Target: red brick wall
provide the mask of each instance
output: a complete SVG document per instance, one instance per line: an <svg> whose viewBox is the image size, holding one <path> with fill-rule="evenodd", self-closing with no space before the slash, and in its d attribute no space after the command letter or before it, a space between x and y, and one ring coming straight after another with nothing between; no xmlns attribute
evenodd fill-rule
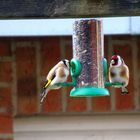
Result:
<svg viewBox="0 0 140 140"><path fill-rule="evenodd" d="M13 108L12 100L13 88L13 84L12 86L13 78L13 68L12 64L13 58L11 46L11 40L9 39L0 39L0 140L5 140L3 139L10 140L12 139L13 127L13 114L12 116Z"/></svg>
<svg viewBox="0 0 140 140"><path fill-rule="evenodd" d="M44 102L42 106L39 105L39 95L44 80L50 68L56 64L60 60L64 58L71 59L72 57L72 42L71 37L53 37L31 38L0 38L0 140L4 139L8 139L8 140L13 138L13 116L25 116L37 114L42 114L46 115L51 114L55 115L59 114L63 115L64 114L85 114L108 113L135 113L139 112L140 106L140 100L139 96L140 90L140 73L139 75L140 65L139 61L140 57L140 36L105 36L105 57L109 60L112 54L114 49L123 57L130 69L130 83L128 87L129 91L129 95L121 95L120 89L109 88L110 92L110 97L78 98L73 98L69 97L69 92L72 88L64 88L56 90L49 92L47 97Z"/></svg>

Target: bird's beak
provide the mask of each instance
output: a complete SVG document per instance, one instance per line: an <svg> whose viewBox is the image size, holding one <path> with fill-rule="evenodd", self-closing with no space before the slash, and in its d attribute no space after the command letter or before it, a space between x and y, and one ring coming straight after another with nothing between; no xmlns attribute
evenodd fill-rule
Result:
<svg viewBox="0 0 140 140"><path fill-rule="evenodd" d="M69 61L69 65L71 68L71 63Z"/></svg>
<svg viewBox="0 0 140 140"><path fill-rule="evenodd" d="M115 61L113 60L111 60L111 64L115 64Z"/></svg>

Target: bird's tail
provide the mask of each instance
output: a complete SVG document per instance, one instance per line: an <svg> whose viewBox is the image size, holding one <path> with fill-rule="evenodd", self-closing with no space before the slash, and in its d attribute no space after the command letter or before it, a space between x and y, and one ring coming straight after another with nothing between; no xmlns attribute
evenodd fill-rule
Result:
<svg viewBox="0 0 140 140"><path fill-rule="evenodd" d="M44 102L43 101L50 89L49 90L49 86L51 82L51 80L47 80L44 85L43 88L43 89L40 95L40 103Z"/></svg>
<svg viewBox="0 0 140 140"><path fill-rule="evenodd" d="M43 89L43 90L40 96L40 103L42 104L44 100L47 95L47 93L48 93L50 89L48 87L47 89Z"/></svg>

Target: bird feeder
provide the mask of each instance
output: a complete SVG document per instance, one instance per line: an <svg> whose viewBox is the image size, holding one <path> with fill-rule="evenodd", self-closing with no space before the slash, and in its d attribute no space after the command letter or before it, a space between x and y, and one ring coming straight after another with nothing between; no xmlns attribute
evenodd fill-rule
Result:
<svg viewBox="0 0 140 140"><path fill-rule="evenodd" d="M71 64L75 71L70 73L72 74L77 72L76 79L75 84L76 82L76 86L71 90L70 95L71 96L105 96L109 95L109 94L108 90L104 88L105 79L104 74L105 76L106 71L103 70L106 69L106 63L104 57L103 37L102 28L102 22L98 20L77 20L79 21L75 21L74 25L73 40L73 59L71 60ZM78 63L73 61L76 60L80 62Z"/></svg>
<svg viewBox="0 0 140 140"><path fill-rule="evenodd" d="M107 70L107 63L105 58L104 57L103 37L102 28L102 22L98 20L77 20L79 21L75 21L74 25L73 40L73 58L70 62L70 73L72 78L72 82L57 83L56 85L61 86L73 86L75 87L71 90L70 95L72 97L99 96L108 96L109 94L108 90L104 88L106 82ZM111 83L107 83L108 86Z"/></svg>

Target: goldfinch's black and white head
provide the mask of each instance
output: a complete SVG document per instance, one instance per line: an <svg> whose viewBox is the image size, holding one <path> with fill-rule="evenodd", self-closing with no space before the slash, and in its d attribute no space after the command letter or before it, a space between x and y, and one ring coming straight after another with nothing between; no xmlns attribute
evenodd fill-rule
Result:
<svg viewBox="0 0 140 140"><path fill-rule="evenodd" d="M69 60L65 59L61 61L63 62L63 63L69 70L70 68L70 64Z"/></svg>

